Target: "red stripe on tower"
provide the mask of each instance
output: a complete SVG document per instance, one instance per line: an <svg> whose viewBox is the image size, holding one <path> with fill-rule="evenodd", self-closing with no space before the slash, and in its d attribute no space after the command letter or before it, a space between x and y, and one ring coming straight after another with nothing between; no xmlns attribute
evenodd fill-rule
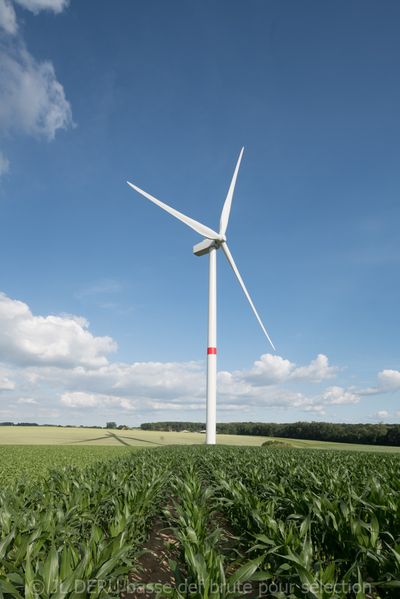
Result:
<svg viewBox="0 0 400 599"><path fill-rule="evenodd" d="M214 354L214 356L217 352L217 348L215 347L208 347L207 354Z"/></svg>

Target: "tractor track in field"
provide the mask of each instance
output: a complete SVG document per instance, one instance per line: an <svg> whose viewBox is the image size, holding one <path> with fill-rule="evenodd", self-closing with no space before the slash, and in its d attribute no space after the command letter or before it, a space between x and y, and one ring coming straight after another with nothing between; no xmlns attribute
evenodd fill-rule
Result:
<svg viewBox="0 0 400 599"><path fill-rule="evenodd" d="M154 523L150 531L149 537L143 547L142 552L136 561L135 569L129 577L129 591L121 595L121 599L154 599L157 594L156 589L151 589L151 585L155 585L160 591L163 586L170 589L175 587L175 578L169 564L170 559L174 560L178 559L179 548L177 539L173 536L171 529L162 518L157 518Z"/></svg>
<svg viewBox="0 0 400 599"><path fill-rule="evenodd" d="M171 525L159 516L154 522L147 540L143 546L142 551L136 561L134 570L129 577L128 591L121 594L121 599L155 599L158 591L158 598L163 599L162 587L168 590L177 588L176 578L170 566L170 559L179 564L182 573L185 567L180 554L180 544L174 535ZM224 529L224 534L221 545L223 553L228 554L236 547L236 538L230 530L225 516L221 512L216 515L214 523ZM251 590L242 594L247 599L257 599L259 595L257 585L253 584ZM236 568L231 563L228 567L228 573L233 573ZM170 505L169 510L174 509Z"/></svg>

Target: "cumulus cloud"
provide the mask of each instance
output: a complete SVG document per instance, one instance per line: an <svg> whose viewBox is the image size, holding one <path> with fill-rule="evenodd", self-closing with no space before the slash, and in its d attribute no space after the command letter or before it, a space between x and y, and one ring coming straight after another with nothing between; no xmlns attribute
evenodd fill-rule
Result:
<svg viewBox="0 0 400 599"><path fill-rule="evenodd" d="M90 418L95 413L94 420L105 416L116 418L118 413L130 413L142 419L151 419L155 413L164 419L173 413L175 419L184 418L191 413L203 413L205 406L205 370L203 362L119 362L110 360L110 353L117 348L113 338L95 336L84 318L68 314L48 315L34 315L27 304L0 293L0 362L9 366L0 371L3 401L13 401L13 406L39 402L38 415L54 411L54 401L68 414ZM343 406L359 403L361 393L357 390L336 385L320 389L321 381L328 380L338 372L338 368L329 364L327 356L320 354L307 364L299 365L283 357L266 354L255 361L250 369L218 372L218 410L222 413L246 413L251 417L256 413L258 418L268 409L294 410L321 416L332 406Z"/></svg>
<svg viewBox="0 0 400 599"><path fill-rule="evenodd" d="M299 367L294 363L277 355L265 354L258 360L257 360L249 371L238 373L239 376L255 385L264 385L281 383L291 381L306 381L317 382L334 377L338 370L337 368L329 365L329 360L324 354L320 354L313 360L308 365Z"/></svg>
<svg viewBox="0 0 400 599"><path fill-rule="evenodd" d="M68 407L79 408L90 408L104 406L111 406L120 407L126 410L133 410L137 402L123 397L106 395L104 394L98 394L83 392L66 392L61 395L60 402Z"/></svg>
<svg viewBox="0 0 400 599"><path fill-rule="evenodd" d="M333 377L337 374L338 368L329 365L329 361L327 356L323 354L319 354L315 359L311 361L309 365L295 368L291 376L292 380L308 380L314 382L320 382L326 379L329 379Z"/></svg>
<svg viewBox="0 0 400 599"><path fill-rule="evenodd" d="M376 386L364 388L359 390L358 393L361 396L370 396L393 393L400 390L400 371L392 369L385 369L380 371L377 376L378 380L378 384Z"/></svg>
<svg viewBox="0 0 400 599"><path fill-rule="evenodd" d="M204 411L206 406L204 388L201 394L194 386L187 395L179 395L180 389L176 389L177 393L174 397L167 391L154 384L150 378L145 389L141 388L141 394L134 392L134 399L131 394L117 396L112 388L107 395L99 392L75 391L64 392L60 397L60 403L68 408L84 410L90 408L110 407L141 411L141 413L168 412L174 412L174 416L196 411ZM223 390L219 393L218 412L248 412L253 409L280 408L295 408L305 412L324 413L324 406L321 402L319 397L312 398L287 390L274 388L266 389L260 394L260 388L254 389L249 388L245 395L241 395L239 390L233 390L227 394Z"/></svg>
<svg viewBox="0 0 400 599"><path fill-rule="evenodd" d="M386 410L381 410L376 413L376 417L378 417L380 419L385 419L389 417L389 412Z"/></svg>
<svg viewBox="0 0 400 599"><path fill-rule="evenodd" d="M38 404L38 402L33 398L28 397L26 398L22 397L18 399L17 400L16 404L34 405Z"/></svg>
<svg viewBox="0 0 400 599"><path fill-rule="evenodd" d="M166 410L171 411L182 411L182 406L181 402L177 402L153 401L147 401L147 407L153 410L158 411L162 411ZM201 402L193 403L185 403L185 410L194 411L201 410L205 408L205 401Z"/></svg>
<svg viewBox="0 0 400 599"><path fill-rule="evenodd" d="M116 343L109 337L96 337L88 330L89 324L85 319L79 317L50 315L45 317L33 315L26 303L11 298L0 292L0 359L4 362L12 362L20 364L35 364L56 365L69 368L78 365L98 367L108 363L107 355L116 349Z"/></svg>
<svg viewBox="0 0 400 599"><path fill-rule="evenodd" d="M360 401L360 397L357 393L343 388L339 386L333 386L326 389L322 396L322 400L327 403L335 405L355 404Z"/></svg>
<svg viewBox="0 0 400 599"><path fill-rule="evenodd" d="M9 0L0 0L0 27L8 34L14 35L17 31L17 23L15 11L13 6Z"/></svg>
<svg viewBox="0 0 400 599"><path fill-rule="evenodd" d="M53 64L48 60L40 62L35 59L26 48L22 35L18 31L18 26L14 4L9 0L0 0L0 132L26 134L52 141L59 129L65 129L73 125L71 107L65 96L64 88L57 79ZM14 0L14 2L36 14L43 10L48 10L59 14L68 4L68 0ZM0 175L8 170L8 160L0 154Z"/></svg>
<svg viewBox="0 0 400 599"><path fill-rule="evenodd" d="M70 104L66 99L63 87L57 80L53 66L50 61L37 62L21 44L0 53L0 130L10 132L17 132L53 140L58 129L65 129L72 125L72 116Z"/></svg>
<svg viewBox="0 0 400 599"><path fill-rule="evenodd" d="M69 4L69 0L14 0L14 2L36 14L42 10L46 10L51 11L55 13L59 13L63 11Z"/></svg>
<svg viewBox="0 0 400 599"><path fill-rule="evenodd" d="M0 391L5 390L11 390L15 389L15 382L4 376L1 376L1 373L0 376Z"/></svg>
<svg viewBox="0 0 400 599"><path fill-rule="evenodd" d="M129 363L113 362L97 367L81 365L70 368L62 368L52 365L30 366L24 370L25 383L29 389L37 388L37 394L45 386L55 389L61 385L65 390L60 394L61 405L69 409L84 410L90 407L123 407L121 400L126 398L130 410L135 408L143 413L154 413L154 411L174 412L181 415L193 411L203 411L205 406L205 371L203 362L143 362ZM222 412L260 410L269 408L296 409L307 412L322 413L329 401L318 394L311 396L274 383L263 385L255 385L241 376L240 371L231 372L223 371L218 374L218 410Z"/></svg>
<svg viewBox="0 0 400 599"><path fill-rule="evenodd" d="M288 379L291 375L296 365L278 355L273 355L268 353L261 356L259 360L255 361L252 369L247 372L238 372L237 376L256 384L263 385L273 384L282 382Z"/></svg>
<svg viewBox="0 0 400 599"><path fill-rule="evenodd" d="M56 387L61 380L63 385L70 392L84 392L92 395L105 394L111 397L119 397L134 398L144 405L149 401L178 402L180 410L191 402L198 399L204 400L205 394L205 374L203 364L196 362L142 362L128 363L114 362L97 368L82 366L66 369L67 368L37 366L26 369L24 373L28 385L39 389L44 385L50 385Z"/></svg>
<svg viewBox="0 0 400 599"><path fill-rule="evenodd" d="M14 0L14 3L10 0L0 0L0 26L8 35L15 35L18 29L17 20L14 4L19 5L33 13L36 14L43 10L51 11L57 14L63 11L69 5L69 0Z"/></svg>
<svg viewBox="0 0 400 599"><path fill-rule="evenodd" d="M143 363L139 362L131 364L112 364L107 370L113 377L115 381L114 388L129 394L134 391L140 395L146 392L150 385L156 395L160 391L164 397L173 396L196 396L203 393L204 381L202 365L196 362L179 363L175 362L170 363L152 362Z"/></svg>
<svg viewBox="0 0 400 599"><path fill-rule="evenodd" d="M378 378L383 388L387 390L393 390L400 389L400 371L396 370L386 369L378 373Z"/></svg>

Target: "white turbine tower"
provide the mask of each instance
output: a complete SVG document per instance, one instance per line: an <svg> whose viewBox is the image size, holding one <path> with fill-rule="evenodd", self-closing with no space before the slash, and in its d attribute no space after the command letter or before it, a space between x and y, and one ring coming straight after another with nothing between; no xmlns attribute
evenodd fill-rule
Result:
<svg viewBox="0 0 400 599"><path fill-rule="evenodd" d="M204 240L193 247L193 253L198 256L209 254L209 300L208 323L207 372L207 410L206 443L212 445L216 444L216 396L217 376L216 309L217 305L216 280L216 250L221 248L237 278L241 287L266 337L274 350L275 348L246 288L242 278L237 268L226 241L226 234L231 208L234 189L244 149L242 147L236 166L228 192L224 203L220 219L220 228L219 233L167 205L131 183L127 182L133 189L164 210L184 223L205 238Z"/></svg>

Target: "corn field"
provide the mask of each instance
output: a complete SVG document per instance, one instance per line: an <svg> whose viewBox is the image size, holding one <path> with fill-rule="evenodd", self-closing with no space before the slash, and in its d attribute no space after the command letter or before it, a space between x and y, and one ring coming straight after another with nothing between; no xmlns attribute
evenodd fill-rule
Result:
<svg viewBox="0 0 400 599"><path fill-rule="evenodd" d="M242 596L253 597L340 599L396 598L400 596L400 457L393 455L272 448L196 447L192 446L139 450L90 464L86 467L59 467L42 480L29 482L26 478L2 484L0 491L0 598L40 599L129 597L129 580L140 580L141 560L148 537L157 518L168 533L171 544L165 548L173 583L160 587L155 571L153 585L148 587L154 597L173 597L177 599L225 599Z"/></svg>
<svg viewBox="0 0 400 599"><path fill-rule="evenodd" d="M87 467L91 464L122 456L129 451L135 450L131 447L83 446L60 445L56 446L36 445L0 445L0 479L2 488L10 481L25 478L28 483L40 480L52 469L73 465L81 468Z"/></svg>

